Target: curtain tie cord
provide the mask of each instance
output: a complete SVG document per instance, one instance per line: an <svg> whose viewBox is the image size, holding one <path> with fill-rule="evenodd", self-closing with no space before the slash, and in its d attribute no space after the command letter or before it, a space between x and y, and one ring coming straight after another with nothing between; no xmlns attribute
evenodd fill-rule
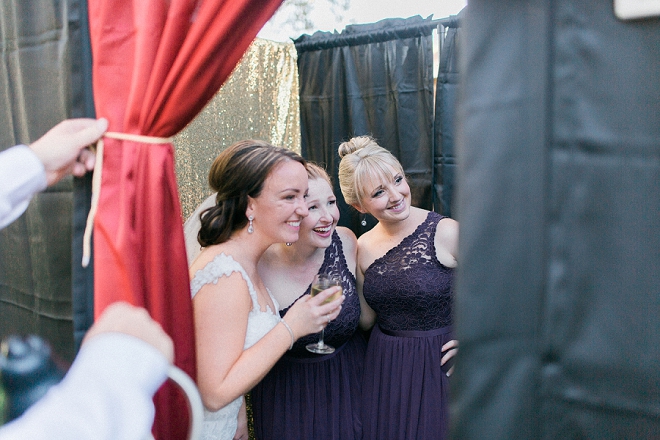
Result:
<svg viewBox="0 0 660 440"><path fill-rule="evenodd" d="M86 223L83 239L83 248L82 267L88 267L91 257L91 236L99 199L101 186L101 180L103 161L103 145L104 147L103 137L115 139L124 140L150 144L166 144L173 143L173 137L156 137L114 132L106 132L102 138L97 142L96 149L96 158L92 181L92 195L91 204Z"/></svg>

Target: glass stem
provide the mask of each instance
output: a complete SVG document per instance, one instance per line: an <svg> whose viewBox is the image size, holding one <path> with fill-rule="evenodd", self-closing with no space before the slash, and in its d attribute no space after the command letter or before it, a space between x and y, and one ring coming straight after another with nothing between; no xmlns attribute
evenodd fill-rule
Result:
<svg viewBox="0 0 660 440"><path fill-rule="evenodd" d="M324 339L324 329L322 329L320 336L320 338L318 344L319 347L323 347L325 346Z"/></svg>

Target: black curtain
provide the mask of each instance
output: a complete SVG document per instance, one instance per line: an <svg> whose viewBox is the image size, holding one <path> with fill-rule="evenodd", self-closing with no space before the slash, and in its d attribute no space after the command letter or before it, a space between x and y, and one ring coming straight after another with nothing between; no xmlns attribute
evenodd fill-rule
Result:
<svg viewBox="0 0 660 440"><path fill-rule="evenodd" d="M375 220L369 216L364 216L345 204L337 180L339 159L337 149L340 143L358 135L372 135L380 145L389 150L401 161L411 187L413 204L431 210L432 198L433 99L433 76L432 31L437 25L430 20L418 16L406 19L387 19L374 24L349 26L340 33L318 32L311 36L305 35L295 41L297 52L300 83L301 145L303 157L325 166L333 179L341 215L340 224L349 227L358 235L373 227ZM360 224L364 218L366 225Z"/></svg>
<svg viewBox="0 0 660 440"><path fill-rule="evenodd" d="M29 143L39 137L51 127L65 118L88 114L85 109L90 98L82 91L85 83L81 53L85 38L82 31L86 17L85 0L71 0L64 2L51 0L3 1L0 7L0 38L2 42L2 61L0 65L0 140L0 149L5 149L19 143ZM72 212L74 179L68 178L35 197L24 215L0 232L0 336L11 334L38 334L51 343L55 352L66 360L71 360L75 352L72 327L71 266Z"/></svg>
<svg viewBox="0 0 660 440"><path fill-rule="evenodd" d="M656 18L627 22L615 19L611 0L536 0L531 2L471 0L462 21L463 43L461 50L462 91L459 99L457 143L459 178L457 211L461 226L459 267L456 298L456 332L461 344L452 385L452 436L461 439L660 439L660 21Z"/></svg>
<svg viewBox="0 0 660 440"><path fill-rule="evenodd" d="M88 173L84 178L74 178L73 207L73 229L72 252L72 314L75 350L78 350L85 334L94 321L94 261L92 257L88 266L84 269L81 263L82 259L83 237L91 202L92 174ZM73 83L77 85L73 89L73 96L72 117L95 117L92 82L92 64L91 45L89 37L88 15L87 0L70 0L70 26L72 30L71 46L72 58L72 66L71 71ZM93 254L93 239L92 241L92 256Z"/></svg>
<svg viewBox="0 0 660 440"><path fill-rule="evenodd" d="M457 19L440 26L438 34L439 60L439 67L436 86L434 141L435 150L433 164L434 168L433 183L433 206L435 211L449 217L452 216L452 207L457 166L455 156L454 141L456 102L459 87L458 54L460 30Z"/></svg>

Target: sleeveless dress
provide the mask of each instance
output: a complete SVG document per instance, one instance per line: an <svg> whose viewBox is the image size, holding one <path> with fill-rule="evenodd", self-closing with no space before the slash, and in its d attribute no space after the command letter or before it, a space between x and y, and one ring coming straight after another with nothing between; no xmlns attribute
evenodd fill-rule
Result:
<svg viewBox="0 0 660 440"><path fill-rule="evenodd" d="M251 392L256 439L263 440L313 439L318 440L329 439L344 440L361 439L360 404L361 382L366 344L362 333L357 330L360 314L359 298L356 292L355 280L346 263L339 234L334 232L331 245L325 250L324 261L318 273L328 273L341 277L343 290L346 297L339 316L325 328L325 342L336 348L334 353L326 355L310 353L304 346L318 341L319 334L308 335L299 339L294 345ZM304 293L309 293L311 284Z"/></svg>
<svg viewBox="0 0 660 440"><path fill-rule="evenodd" d="M434 242L437 225L442 216L431 211L424 222L411 234L380 258L374 261L365 272L363 292L366 301L377 314L377 322L372 331L367 348L362 398L364 403L362 415L364 440L392 439L401 440L444 439L448 437L448 387L447 366L441 368L442 346L451 339L453 270L438 262Z"/></svg>
<svg viewBox="0 0 660 440"><path fill-rule="evenodd" d="M204 285L212 283L216 284L222 276L229 276L235 272L239 272L247 284L253 307L248 316L248 321L244 347L245 350L253 345L279 323L280 317L277 310L273 311L268 307L267 311L261 311L253 284L242 266L230 256L221 253L205 266L196 272L191 282L191 290L193 298ZM240 396L226 406L215 412L205 410L202 436L203 440L232 440L237 428L237 416L244 396ZM269 293L276 309L280 309L277 301Z"/></svg>

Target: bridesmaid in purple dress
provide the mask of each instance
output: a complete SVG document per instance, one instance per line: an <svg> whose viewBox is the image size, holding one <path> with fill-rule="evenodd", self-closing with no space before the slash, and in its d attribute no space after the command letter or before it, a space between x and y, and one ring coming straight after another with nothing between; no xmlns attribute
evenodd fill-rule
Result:
<svg viewBox="0 0 660 440"><path fill-rule="evenodd" d="M373 327L367 348L362 394L363 439L416 439L443 439L448 437L448 377L451 373L450 360L455 355L458 344L452 334L452 289L453 271L457 264L458 223L449 218L410 205L411 194L400 163L390 152L380 146L370 137L360 136L340 145L339 181L345 200L359 211L373 215L379 222L375 227L361 236L358 241L357 287L362 305L361 326L366 329Z"/></svg>
<svg viewBox="0 0 660 440"><path fill-rule="evenodd" d="M252 403L256 439L271 439L358 440L362 438L360 416L361 381L366 343L358 327L361 308L357 293L355 276L357 241L350 229L336 226L340 214L328 175L321 167L307 163L309 191L306 199L309 215L301 222L299 240L289 246L283 243L271 246L261 258L258 269L265 284L282 307L281 315L301 296L309 293L313 277L318 273L329 273L341 279L345 298L340 315L325 327L325 342L336 348L334 353L325 355L313 354L306 350L305 345L319 341L319 334L301 337L252 391Z"/></svg>

